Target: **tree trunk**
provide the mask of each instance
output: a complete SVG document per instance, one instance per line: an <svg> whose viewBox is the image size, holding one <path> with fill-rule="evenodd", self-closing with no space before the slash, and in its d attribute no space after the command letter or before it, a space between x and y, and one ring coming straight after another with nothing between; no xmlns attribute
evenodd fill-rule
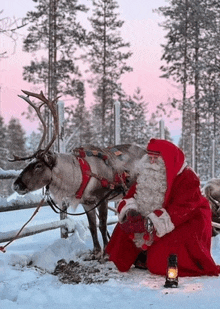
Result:
<svg viewBox="0 0 220 309"><path fill-rule="evenodd" d="M57 0L50 0L49 7L49 36L48 57L48 96L49 100L53 100L56 98L57 94L56 70L57 55L56 40L56 20L57 4ZM50 139L51 141L52 133L52 119L51 114L47 109L47 117L46 115L48 127L47 142L47 144Z"/></svg>
<svg viewBox="0 0 220 309"><path fill-rule="evenodd" d="M199 77L200 79L199 68L199 29L198 22L196 19L195 26L195 76L194 80L195 98L195 143L196 147L195 154L195 171L198 172L199 152L200 147L199 143L200 143L199 139L200 127L200 119L199 114L200 110L199 97Z"/></svg>
<svg viewBox="0 0 220 309"><path fill-rule="evenodd" d="M184 50L184 63L183 67L184 69L183 76L184 74L183 83L183 93L182 112L182 148L185 153L187 149L186 142L188 138L187 133L186 124L187 120L186 113L187 113L186 100L187 80L187 47L188 39L187 41L188 23L187 11L188 9L188 0L185 0L185 31Z"/></svg>
<svg viewBox="0 0 220 309"><path fill-rule="evenodd" d="M104 3L104 20L103 37L103 81L102 98L102 142L103 146L102 144L103 147L105 143L105 122L106 104L106 42L107 44L106 39L106 3Z"/></svg>

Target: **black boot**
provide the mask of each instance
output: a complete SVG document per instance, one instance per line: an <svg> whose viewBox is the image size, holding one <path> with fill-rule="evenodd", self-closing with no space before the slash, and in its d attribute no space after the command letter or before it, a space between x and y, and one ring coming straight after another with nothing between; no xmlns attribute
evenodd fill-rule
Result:
<svg viewBox="0 0 220 309"><path fill-rule="evenodd" d="M134 263L135 267L136 268L143 269L147 269L146 265L147 255L147 251L142 251L138 256Z"/></svg>

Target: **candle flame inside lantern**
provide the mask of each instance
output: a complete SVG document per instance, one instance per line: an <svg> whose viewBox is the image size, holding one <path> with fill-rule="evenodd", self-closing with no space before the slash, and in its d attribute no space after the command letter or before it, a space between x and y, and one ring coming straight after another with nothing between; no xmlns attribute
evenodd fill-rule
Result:
<svg viewBox="0 0 220 309"><path fill-rule="evenodd" d="M168 271L168 275L167 273L169 279L173 279L177 278L178 274L178 272L177 268L169 267Z"/></svg>

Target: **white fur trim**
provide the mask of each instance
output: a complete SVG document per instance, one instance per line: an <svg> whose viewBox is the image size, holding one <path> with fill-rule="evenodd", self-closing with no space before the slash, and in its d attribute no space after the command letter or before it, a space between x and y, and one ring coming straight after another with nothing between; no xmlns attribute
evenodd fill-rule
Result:
<svg viewBox="0 0 220 309"><path fill-rule="evenodd" d="M118 218L120 223L122 223L124 220L126 215L129 210L136 210L137 212L138 208L137 203L135 199L134 198L130 198L128 199L122 200L126 202L126 203L122 209L121 210L119 214L118 212Z"/></svg>
<svg viewBox="0 0 220 309"><path fill-rule="evenodd" d="M156 235L159 237L163 237L166 234L172 231L175 227L171 220L170 216L164 208L161 208L163 209L159 209L164 213L162 215L158 217L154 212L150 213L148 216L151 220L153 223L154 227L156 231Z"/></svg>
<svg viewBox="0 0 220 309"><path fill-rule="evenodd" d="M145 233L134 233L134 237L133 241L135 244L137 248L143 248L141 249L146 250L146 246L150 246L152 245L154 236L152 235L149 236L149 239L145 239L144 237ZM145 249L144 247L145 245Z"/></svg>
<svg viewBox="0 0 220 309"><path fill-rule="evenodd" d="M146 242L143 237L144 235L144 233L134 233L134 237L133 241L135 244L137 248L142 248L142 247Z"/></svg>

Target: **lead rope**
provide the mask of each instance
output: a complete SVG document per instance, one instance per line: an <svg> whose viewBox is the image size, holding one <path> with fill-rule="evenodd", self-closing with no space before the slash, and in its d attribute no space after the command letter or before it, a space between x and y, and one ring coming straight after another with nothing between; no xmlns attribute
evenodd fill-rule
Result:
<svg viewBox="0 0 220 309"><path fill-rule="evenodd" d="M45 193L47 202L54 212L58 214L63 213L67 214L65 215L78 216L83 215L88 213L95 209L105 200L115 191L118 192L111 198L114 198L120 194L121 194L121 189L120 187L120 191L115 189L108 192L107 193L94 207L87 211L86 211L79 213L70 213L65 210L61 209L54 201L51 197L49 192L49 188L47 188Z"/></svg>
<svg viewBox="0 0 220 309"><path fill-rule="evenodd" d="M67 214L65 215L78 216L86 214L95 209L97 209L98 206L113 192L111 191L109 191L95 206L91 209L87 211L80 213L70 213L65 210L61 209L54 201L51 197L49 193L49 188L47 188L45 194L47 198L47 202L53 211L58 214L63 213ZM112 198L114 198L121 193L120 191L123 191L122 187L121 189L119 192L117 192L115 196ZM110 237L111 237L107 229L107 236L110 241ZM99 216L97 212L96 211L96 215L98 218L99 220Z"/></svg>
<svg viewBox="0 0 220 309"><path fill-rule="evenodd" d="M0 247L0 251L2 251L4 253L7 251L4 249L17 239L23 230L27 225L35 216L36 215L43 204L45 200L45 198L43 198L38 205L34 212L30 218L22 227L14 237L7 243L5 244L7 245L1 246Z"/></svg>

